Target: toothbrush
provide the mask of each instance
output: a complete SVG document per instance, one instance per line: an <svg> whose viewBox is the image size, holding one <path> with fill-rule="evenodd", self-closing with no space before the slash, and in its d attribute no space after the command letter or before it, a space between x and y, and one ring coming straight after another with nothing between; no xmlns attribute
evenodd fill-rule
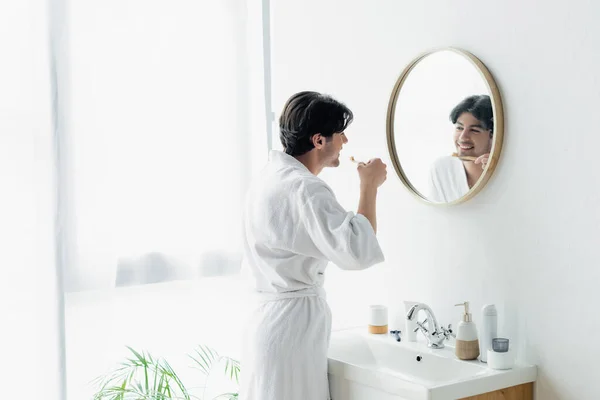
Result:
<svg viewBox="0 0 600 400"><path fill-rule="evenodd" d="M479 157L467 156L459 156L458 153L454 152L456 153L452 153L452 157L456 157L462 160L469 161L474 161Z"/></svg>

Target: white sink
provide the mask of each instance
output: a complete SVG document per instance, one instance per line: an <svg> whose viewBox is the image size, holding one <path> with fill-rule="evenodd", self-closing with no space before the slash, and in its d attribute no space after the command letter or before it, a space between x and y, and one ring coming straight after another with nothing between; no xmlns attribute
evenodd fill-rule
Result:
<svg viewBox="0 0 600 400"><path fill-rule="evenodd" d="M330 380L341 380L372 388L387 394L389 399L405 399L409 400L426 399L430 400L457 399L497 390L521 384L535 381L537 376L537 367L530 365L517 365L512 370L501 371L489 369L486 364L478 361L463 361L456 358L453 347L448 346L442 349L429 349L424 342L408 342L404 340L397 342L392 335L378 335L368 334L366 328L345 330L332 333L329 354L329 368Z"/></svg>

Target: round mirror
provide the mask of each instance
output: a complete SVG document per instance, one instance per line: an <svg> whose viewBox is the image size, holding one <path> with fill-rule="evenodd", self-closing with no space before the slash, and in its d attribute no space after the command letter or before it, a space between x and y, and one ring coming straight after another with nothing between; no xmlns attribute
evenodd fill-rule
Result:
<svg viewBox="0 0 600 400"><path fill-rule="evenodd" d="M489 179L497 164L501 149L503 136L503 111L499 91L490 73L480 60L468 52L451 47L422 54L410 63L401 74L395 86L390 99L387 118L387 139L390 156L395 169L405 186L419 198L429 203L446 205L457 204L465 201L477 194Z"/></svg>

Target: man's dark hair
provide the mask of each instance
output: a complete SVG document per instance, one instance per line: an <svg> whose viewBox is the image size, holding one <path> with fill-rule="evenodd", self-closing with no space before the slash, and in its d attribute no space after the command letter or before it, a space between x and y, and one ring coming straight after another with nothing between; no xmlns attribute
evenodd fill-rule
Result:
<svg viewBox="0 0 600 400"><path fill-rule="evenodd" d="M465 112L471 113L473 116L481 122L484 129L491 131L490 135L492 135L494 127L493 116L493 111L490 97L487 95L474 95L466 98L453 108L450 114L450 119L453 124L455 124L459 117Z"/></svg>
<svg viewBox="0 0 600 400"><path fill-rule="evenodd" d="M311 138L316 134L320 134L325 137L328 142L334 133L342 133L349 126L353 119L353 113L348 107L329 96L311 91L304 91L295 94L287 101L279 120L281 142L286 153L292 156L301 156L314 148Z"/></svg>

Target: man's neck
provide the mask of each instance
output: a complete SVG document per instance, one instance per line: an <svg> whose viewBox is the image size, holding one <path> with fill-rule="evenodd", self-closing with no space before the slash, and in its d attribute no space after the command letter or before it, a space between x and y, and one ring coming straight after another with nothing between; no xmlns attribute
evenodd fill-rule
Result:
<svg viewBox="0 0 600 400"><path fill-rule="evenodd" d="M308 170L316 176L323 170L323 166L318 157L318 153L314 151L310 151L300 156L294 156L297 160L301 162Z"/></svg>
<svg viewBox="0 0 600 400"><path fill-rule="evenodd" d="M476 164L473 162L467 161L469 162L462 162L465 169L468 185L471 189L479 179L483 173L483 169L481 168L481 164Z"/></svg>

